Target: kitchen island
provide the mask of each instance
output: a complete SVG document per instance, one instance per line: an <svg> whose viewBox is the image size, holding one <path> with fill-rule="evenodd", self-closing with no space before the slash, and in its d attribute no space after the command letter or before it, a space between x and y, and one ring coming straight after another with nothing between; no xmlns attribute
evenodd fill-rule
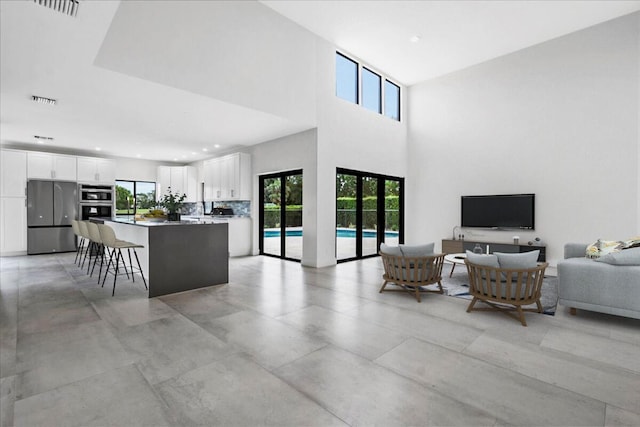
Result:
<svg viewBox="0 0 640 427"><path fill-rule="evenodd" d="M167 221L157 222L118 218L102 218L93 220L111 226L119 239L145 246L136 250L149 287L149 298L214 285L228 283L228 225L224 223L212 223L192 221Z"/></svg>

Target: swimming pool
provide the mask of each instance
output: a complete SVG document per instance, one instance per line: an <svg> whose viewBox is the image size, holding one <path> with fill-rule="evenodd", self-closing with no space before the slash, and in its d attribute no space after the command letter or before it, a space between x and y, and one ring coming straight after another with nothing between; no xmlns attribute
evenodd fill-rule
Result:
<svg viewBox="0 0 640 427"><path fill-rule="evenodd" d="M336 237L351 238L356 238L356 230L352 229L336 229ZM299 237L303 235L303 230L299 229L295 229L293 230L286 230L286 237ZM264 238L275 237L280 237L281 233L280 230L264 230ZM369 230L363 230L363 238L375 238L378 232ZM385 231L385 238L398 238L398 232L392 231Z"/></svg>

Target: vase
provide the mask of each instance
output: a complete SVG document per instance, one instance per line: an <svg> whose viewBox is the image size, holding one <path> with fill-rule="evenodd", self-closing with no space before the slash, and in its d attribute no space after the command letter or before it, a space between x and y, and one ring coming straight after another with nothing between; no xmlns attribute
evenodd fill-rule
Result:
<svg viewBox="0 0 640 427"><path fill-rule="evenodd" d="M476 244L474 248L473 249L473 253L478 254L483 254L483 250L480 244Z"/></svg>
<svg viewBox="0 0 640 427"><path fill-rule="evenodd" d="M168 221L180 221L181 214L177 212L171 212L173 213L168 213L167 216Z"/></svg>

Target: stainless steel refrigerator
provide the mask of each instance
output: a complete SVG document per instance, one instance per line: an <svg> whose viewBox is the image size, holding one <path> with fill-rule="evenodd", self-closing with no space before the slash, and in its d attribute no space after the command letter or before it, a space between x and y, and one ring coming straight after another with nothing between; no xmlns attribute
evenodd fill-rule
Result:
<svg viewBox="0 0 640 427"><path fill-rule="evenodd" d="M75 236L71 225L77 214L77 186L76 182L29 180L27 184L27 219L28 233L27 250L28 254L37 254L76 251Z"/></svg>

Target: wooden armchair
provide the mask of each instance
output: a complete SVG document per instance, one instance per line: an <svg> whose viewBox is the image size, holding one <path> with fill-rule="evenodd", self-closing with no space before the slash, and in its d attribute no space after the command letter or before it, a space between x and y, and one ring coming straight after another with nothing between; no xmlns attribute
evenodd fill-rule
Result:
<svg viewBox="0 0 640 427"><path fill-rule="evenodd" d="M443 294L441 273L443 267L445 254L436 254L427 256L413 257L391 254L380 252L384 269L384 273L383 278L384 282L379 292L388 291L405 291L413 294L419 303L421 299L420 294L426 292L438 293ZM429 285L438 283L439 290L429 290L423 287ZM390 283L399 287L395 289L386 289L386 285Z"/></svg>
<svg viewBox="0 0 640 427"><path fill-rule="evenodd" d="M540 299L544 273L549 263L540 263L536 267L527 269L506 269L474 264L469 261L465 260L469 278L469 292L473 298L466 311L479 310L485 311L492 310L501 311L521 322L523 326L527 326L524 315L524 311L543 312ZM479 299L491 307L473 308ZM537 305L537 309L533 308L525 309L521 307L534 303ZM517 315L511 312L516 311Z"/></svg>

